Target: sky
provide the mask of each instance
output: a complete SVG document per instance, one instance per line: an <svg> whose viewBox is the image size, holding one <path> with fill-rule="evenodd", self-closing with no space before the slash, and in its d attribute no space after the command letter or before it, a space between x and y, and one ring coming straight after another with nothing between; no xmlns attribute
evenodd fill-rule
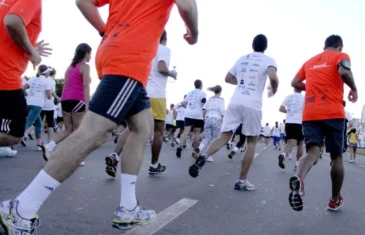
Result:
<svg viewBox="0 0 365 235"><path fill-rule="evenodd" d="M169 78L167 97L168 104L181 101L184 95L194 88L193 83L196 79L201 79L203 83L203 89L209 97L213 95L207 88L218 84L223 86L222 96L225 100L227 106L236 86L224 83L225 75L239 57L252 52L252 41L255 35L262 33L266 35L269 43L268 49L265 53L276 61L278 67L279 85L277 94L270 99L264 93L263 106L263 123L269 122L272 126L276 120L280 122L286 117L278 110L285 97L293 92L290 84L292 79L303 63L313 56L323 51L324 41L330 34L337 34L341 36L344 42L344 52L349 54L352 62L352 69L358 90L362 90L365 84L363 67L365 51L364 41L365 35L365 18L362 13L365 8L365 0L350 0L346 2L337 0L309 0L303 1L281 0L257 0L253 1L235 0L198 0L199 24L199 42L193 46L188 45L183 38L185 27L175 6L166 27L168 38L168 46L171 50L171 67L176 66L178 74L177 82ZM64 77L64 73L71 61L76 47L80 43L87 43L92 46L94 55L101 40L101 38L91 25L86 21L76 6L74 0L43 0L43 26L39 40L44 40L50 44L53 50L53 55L48 58L44 58L42 63L55 67L58 72L57 78ZM359 101L354 104L348 102L347 109L355 118L360 118L365 98L359 91ZM95 70L94 58L90 61L92 81L90 90L94 92L99 82ZM107 20L108 14L108 6L100 9L103 19ZM35 71L29 66L25 75L30 76L34 75ZM345 93L346 101L349 89L345 87Z"/></svg>

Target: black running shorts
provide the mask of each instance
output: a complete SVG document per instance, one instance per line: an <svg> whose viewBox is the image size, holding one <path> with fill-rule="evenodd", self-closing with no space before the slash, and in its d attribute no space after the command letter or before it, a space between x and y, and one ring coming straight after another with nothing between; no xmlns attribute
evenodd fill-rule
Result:
<svg viewBox="0 0 365 235"><path fill-rule="evenodd" d="M27 105L23 89L19 90L7 91L0 91L0 132L2 132L15 137L24 137L26 119L27 115Z"/></svg>
<svg viewBox="0 0 365 235"><path fill-rule="evenodd" d="M287 123L285 124L286 140L291 140L291 139L299 141L303 141L304 139L303 128L301 124L297 124Z"/></svg>
<svg viewBox="0 0 365 235"><path fill-rule="evenodd" d="M102 116L114 122L119 125L127 118L136 114L142 111L151 107L150 102L145 89L141 83L133 79L124 76L114 75L107 75L103 76L91 101L90 104L89 110Z"/></svg>

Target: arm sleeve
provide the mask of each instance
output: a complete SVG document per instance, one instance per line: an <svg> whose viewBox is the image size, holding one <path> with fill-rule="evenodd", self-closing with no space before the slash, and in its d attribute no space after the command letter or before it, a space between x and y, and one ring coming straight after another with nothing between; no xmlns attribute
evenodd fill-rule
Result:
<svg viewBox="0 0 365 235"><path fill-rule="evenodd" d="M35 19L39 17L41 17L41 1L39 0L18 0L11 8L8 13L9 14L14 14L18 16L22 19L25 26L29 24Z"/></svg>
<svg viewBox="0 0 365 235"><path fill-rule="evenodd" d="M229 71L229 73L233 75L233 76L237 78L237 72L238 60L234 65Z"/></svg>
<svg viewBox="0 0 365 235"><path fill-rule="evenodd" d="M109 0L96 0L96 5L97 7L101 7L105 5L109 4Z"/></svg>
<svg viewBox="0 0 365 235"><path fill-rule="evenodd" d="M270 67L275 69L276 70L277 70L277 66L275 60L271 58L268 60L267 67L267 69L270 68Z"/></svg>
<svg viewBox="0 0 365 235"><path fill-rule="evenodd" d="M167 47L163 47L161 46L158 52L157 59L158 63L160 61L164 61L168 67L170 63L170 60L171 52Z"/></svg>
<svg viewBox="0 0 365 235"><path fill-rule="evenodd" d="M225 110L225 102L223 98L222 101L219 103L221 103L220 110L221 115L224 116Z"/></svg>
<svg viewBox="0 0 365 235"><path fill-rule="evenodd" d="M302 81L304 81L306 78L305 67L304 69L305 65L305 63L300 69L296 75L296 77L297 77Z"/></svg>
<svg viewBox="0 0 365 235"><path fill-rule="evenodd" d="M286 107L287 107L287 105L288 97L286 97L282 103L281 106Z"/></svg>

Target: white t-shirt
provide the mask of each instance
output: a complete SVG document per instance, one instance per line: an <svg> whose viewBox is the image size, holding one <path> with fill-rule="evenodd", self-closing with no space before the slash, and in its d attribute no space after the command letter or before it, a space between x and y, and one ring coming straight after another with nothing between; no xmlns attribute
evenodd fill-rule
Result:
<svg viewBox="0 0 365 235"><path fill-rule="evenodd" d="M280 131L281 134L285 134L285 124L282 123L279 125Z"/></svg>
<svg viewBox="0 0 365 235"><path fill-rule="evenodd" d="M48 98L45 102L44 107L43 105L43 110L47 110L48 111L53 110L55 109L54 98L52 95L51 99L48 100ZM56 87L56 83L54 79L52 78L47 78L47 79L50 84L52 93L53 92L55 92Z"/></svg>
<svg viewBox="0 0 365 235"><path fill-rule="evenodd" d="M223 117L225 110L225 103L223 98L215 97L210 97L206 102L203 107L203 109L207 111L206 116L206 118L210 117L214 117L215 118L220 119Z"/></svg>
<svg viewBox="0 0 365 235"><path fill-rule="evenodd" d="M22 78L22 86L23 88L26 83L27 85L27 80L23 77ZM29 89L25 90L26 93L30 92L29 91ZM25 96L26 102L28 97L29 96Z"/></svg>
<svg viewBox="0 0 365 235"><path fill-rule="evenodd" d="M179 121L184 121L185 117L185 114L186 106L182 105L182 104L180 101L179 103L175 105L175 109L177 113L177 115L176 120Z"/></svg>
<svg viewBox="0 0 365 235"><path fill-rule="evenodd" d="M174 116L173 111L173 110L168 110L167 112L166 119L165 123L168 124L173 125Z"/></svg>
<svg viewBox="0 0 365 235"><path fill-rule="evenodd" d="M244 56L238 59L236 63L229 72L231 74L236 77L237 81L237 86L233 95L231 99L230 104L240 105L246 107L251 108L255 110L262 111L262 98L265 87L267 76L267 68L272 67L277 68L275 61L271 58L262 53L255 52Z"/></svg>
<svg viewBox="0 0 365 235"><path fill-rule="evenodd" d="M275 137L280 137L280 127L278 127L274 126L273 130L273 134L271 134Z"/></svg>
<svg viewBox="0 0 365 235"><path fill-rule="evenodd" d="M287 111L286 116L286 123L291 124L302 124L302 117L304 106L304 97L302 94L298 93L293 93L295 94L288 95L284 100L282 104L282 106L286 108Z"/></svg>
<svg viewBox="0 0 365 235"><path fill-rule="evenodd" d="M204 120L202 110L203 106L202 101L203 103L203 99L206 99L206 93L199 89L194 89L187 94L184 101L187 102L187 106L185 112L185 118L189 118L199 120Z"/></svg>
<svg viewBox="0 0 365 235"><path fill-rule="evenodd" d="M157 54L153 60L153 64L152 67L147 84L146 91L147 89L148 97L153 98L166 98L166 90L168 78L168 76L161 74L158 70L158 62L163 60L166 64L168 68L169 67L170 61L170 55L171 53L169 48L165 46L160 44L158 48Z"/></svg>
<svg viewBox="0 0 365 235"><path fill-rule="evenodd" d="M352 117L352 116L349 112L345 110L345 116L347 121L349 122L353 120Z"/></svg>
<svg viewBox="0 0 365 235"><path fill-rule="evenodd" d="M263 128L264 136L270 136L271 128L269 126L266 126Z"/></svg>
<svg viewBox="0 0 365 235"><path fill-rule="evenodd" d="M31 105L36 106L43 108L44 105L47 98L46 94L46 90L51 90L51 85L46 77L42 75L38 76L40 77L35 77L31 78L26 82L29 86L27 105Z"/></svg>
<svg viewBox="0 0 365 235"><path fill-rule="evenodd" d="M57 117L63 117L62 111L62 107L61 103L58 103L57 108L56 107L57 112L54 113L57 113Z"/></svg>

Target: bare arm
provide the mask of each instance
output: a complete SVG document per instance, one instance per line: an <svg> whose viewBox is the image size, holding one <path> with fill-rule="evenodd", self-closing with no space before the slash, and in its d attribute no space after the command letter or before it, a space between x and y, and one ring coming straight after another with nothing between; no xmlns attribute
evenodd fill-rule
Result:
<svg viewBox="0 0 365 235"><path fill-rule="evenodd" d="M101 16L98 9L96 0L76 0L76 4L79 9L84 16L93 27L100 33L104 33L105 29L105 23L101 17Z"/></svg>
<svg viewBox="0 0 365 235"><path fill-rule="evenodd" d="M272 93L274 94L276 93L278 88L279 82L277 74L276 68L272 67L269 67L267 70L268 78L269 76L270 84L272 89Z"/></svg>
<svg viewBox="0 0 365 235"><path fill-rule="evenodd" d="M173 111L174 119L176 119L177 115L177 111L174 109Z"/></svg>
<svg viewBox="0 0 365 235"><path fill-rule="evenodd" d="M175 0L175 3L177 6L181 17L190 31L192 35L197 36L198 34L198 14L196 2L195 0Z"/></svg>
<svg viewBox="0 0 365 235"><path fill-rule="evenodd" d="M80 69L83 75L83 85L84 91L85 103L87 107L88 107L90 99L90 66L87 64L83 64Z"/></svg>
<svg viewBox="0 0 365 235"><path fill-rule="evenodd" d="M225 82L233 85L237 85L237 78L233 75L231 73L227 73L225 80Z"/></svg>
<svg viewBox="0 0 365 235"><path fill-rule="evenodd" d="M279 111L283 113L287 113L287 111L285 107L281 105L279 109Z"/></svg>
<svg viewBox="0 0 365 235"><path fill-rule="evenodd" d="M356 91L357 91L357 87L356 87L352 72L351 70L347 69L340 65L338 71L343 81L351 90Z"/></svg>
<svg viewBox="0 0 365 235"><path fill-rule="evenodd" d="M23 87L24 92L25 90L29 89L29 84L27 82Z"/></svg>
<svg viewBox="0 0 365 235"><path fill-rule="evenodd" d="M33 46L30 41L27 34L23 20L18 16L14 14L9 14L5 16L4 21L5 27L8 33L11 38L15 43L17 45L28 55L30 56L34 54L34 50Z"/></svg>
<svg viewBox="0 0 365 235"><path fill-rule="evenodd" d="M51 99L52 97L52 91L50 90L46 90L46 93L47 99Z"/></svg>
<svg viewBox="0 0 365 235"><path fill-rule="evenodd" d="M291 83L292 87L299 89L303 91L307 90L306 89L306 85L299 77L295 76Z"/></svg>
<svg viewBox="0 0 365 235"><path fill-rule="evenodd" d="M158 64L158 72L166 76L170 76L174 78L175 79L176 79L174 75L172 73L168 68L166 63L164 62L166 61L159 61Z"/></svg>

